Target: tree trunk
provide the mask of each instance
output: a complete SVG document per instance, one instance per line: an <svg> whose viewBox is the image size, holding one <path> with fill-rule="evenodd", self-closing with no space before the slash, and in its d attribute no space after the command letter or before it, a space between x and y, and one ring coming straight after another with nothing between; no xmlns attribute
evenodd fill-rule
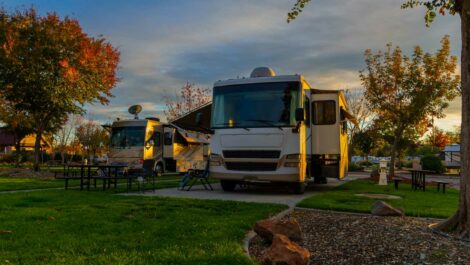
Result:
<svg viewBox="0 0 470 265"><path fill-rule="evenodd" d="M21 157L21 139L15 135L15 168L19 168L20 167Z"/></svg>
<svg viewBox="0 0 470 265"><path fill-rule="evenodd" d="M462 101L462 108L461 113L462 117L461 132L461 145L460 150L461 154L460 183L460 190L459 207L457 213L447 220L437 226L438 229L447 230L456 230L462 238L470 239L470 115L469 117L470 111L470 15L466 13L470 12L470 1L462 1L461 20L462 49L461 52L461 79Z"/></svg>
<svg viewBox="0 0 470 265"><path fill-rule="evenodd" d="M35 145L34 154L34 161L33 170L37 172L38 170L39 172L39 166L41 158L41 144L42 130L38 130L36 133Z"/></svg>
<svg viewBox="0 0 470 265"><path fill-rule="evenodd" d="M398 147L399 140L401 136L401 131L402 130L398 129L394 136L394 139L391 152L391 159L389 167L389 175L387 175L391 178L395 177L395 165L396 155Z"/></svg>
<svg viewBox="0 0 470 265"><path fill-rule="evenodd" d="M470 12L470 1L463 1L461 20L462 48L461 55L461 73L462 77L461 81L462 97L462 115L461 138L461 174L460 187L459 218L459 222L458 229L461 236L466 238L470 238L470 115L469 117L470 109L470 32L470 15L467 13Z"/></svg>

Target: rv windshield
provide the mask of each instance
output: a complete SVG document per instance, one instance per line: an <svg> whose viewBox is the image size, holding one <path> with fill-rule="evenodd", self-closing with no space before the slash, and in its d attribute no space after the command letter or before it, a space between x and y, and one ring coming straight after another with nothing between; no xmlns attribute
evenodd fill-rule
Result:
<svg viewBox="0 0 470 265"><path fill-rule="evenodd" d="M220 128L243 128L295 126L295 110L299 105L299 82L273 82L271 83L260 83L236 85L214 87L211 127L215 129Z"/></svg>
<svg viewBox="0 0 470 265"><path fill-rule="evenodd" d="M118 127L112 128L111 145L110 143L111 148L124 148L138 146L143 146L145 138L145 131L146 127L140 126L133 126L131 127Z"/></svg>

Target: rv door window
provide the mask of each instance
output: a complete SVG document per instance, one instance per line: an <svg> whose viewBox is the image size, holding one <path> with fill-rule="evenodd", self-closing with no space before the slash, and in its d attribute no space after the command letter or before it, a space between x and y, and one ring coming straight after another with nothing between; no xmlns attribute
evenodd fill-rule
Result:
<svg viewBox="0 0 470 265"><path fill-rule="evenodd" d="M173 143L172 138L173 140L173 136L171 132L165 132L164 135L164 145L172 145Z"/></svg>
<svg viewBox="0 0 470 265"><path fill-rule="evenodd" d="M152 139L154 142L154 146L159 147L161 144L161 136L160 132L154 132Z"/></svg>
<svg viewBox="0 0 470 265"><path fill-rule="evenodd" d="M322 101L314 101L313 104L313 124L318 125L328 125L335 124L336 122L336 104L334 100L326 100Z"/></svg>
<svg viewBox="0 0 470 265"><path fill-rule="evenodd" d="M305 125L309 126L310 124L310 101L308 97L306 96L304 99L304 107L306 114L306 116Z"/></svg>

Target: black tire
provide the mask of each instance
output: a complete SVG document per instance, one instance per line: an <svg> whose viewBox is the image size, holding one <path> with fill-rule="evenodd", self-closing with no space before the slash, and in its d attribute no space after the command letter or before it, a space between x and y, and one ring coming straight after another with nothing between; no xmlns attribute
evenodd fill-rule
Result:
<svg viewBox="0 0 470 265"><path fill-rule="evenodd" d="M157 163L157 165L156 165L154 170L155 174L155 176L162 176L163 172L164 172L163 168L163 164L161 163Z"/></svg>
<svg viewBox="0 0 470 265"><path fill-rule="evenodd" d="M297 194L303 194L305 191L306 187L306 183L304 182L294 182L296 183L292 183L292 188L294 193Z"/></svg>
<svg viewBox="0 0 470 265"><path fill-rule="evenodd" d="M220 182L221 186L224 191L234 191L235 188L237 184L237 182L228 180L220 180Z"/></svg>

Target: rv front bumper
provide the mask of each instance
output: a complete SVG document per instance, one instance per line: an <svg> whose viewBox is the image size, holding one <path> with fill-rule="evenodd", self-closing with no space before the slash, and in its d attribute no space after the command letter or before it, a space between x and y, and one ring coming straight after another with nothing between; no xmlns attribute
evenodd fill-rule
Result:
<svg viewBox="0 0 470 265"><path fill-rule="evenodd" d="M211 166L210 169L209 174L211 178L223 180L228 180L248 182L302 182L299 172L298 168L293 168L281 167L273 171L265 171L261 172L257 171L242 171L228 170L222 166Z"/></svg>

